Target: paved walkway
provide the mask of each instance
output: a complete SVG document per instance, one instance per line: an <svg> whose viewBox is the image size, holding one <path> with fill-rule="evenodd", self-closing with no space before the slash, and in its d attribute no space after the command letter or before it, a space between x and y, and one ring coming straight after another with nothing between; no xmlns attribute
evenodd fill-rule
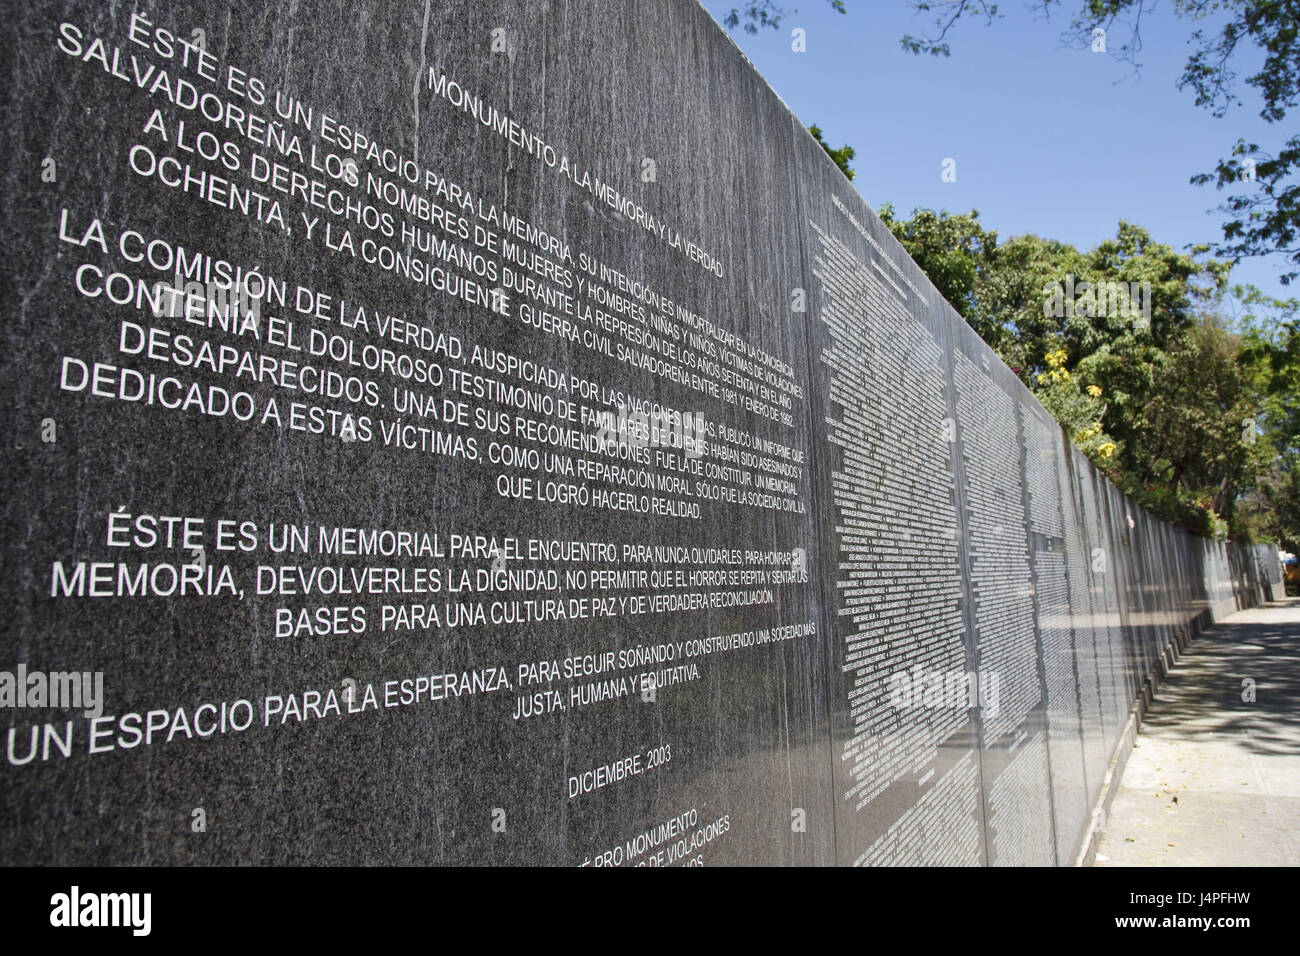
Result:
<svg viewBox="0 0 1300 956"><path fill-rule="evenodd" d="M1194 641L1165 680L1143 724L1111 808L1097 857L1097 866L1139 866L1300 865L1300 599L1292 598L1232 615ZM1255 701L1243 700L1243 679L1254 680Z"/></svg>

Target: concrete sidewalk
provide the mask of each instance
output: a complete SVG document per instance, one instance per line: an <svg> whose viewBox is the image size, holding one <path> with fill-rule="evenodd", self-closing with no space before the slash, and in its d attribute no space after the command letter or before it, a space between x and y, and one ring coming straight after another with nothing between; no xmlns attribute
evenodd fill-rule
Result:
<svg viewBox="0 0 1300 956"><path fill-rule="evenodd" d="M1158 691L1142 725L1108 815L1106 831L1098 847L1097 866L1203 866L1300 865L1300 599L1292 598L1232 615L1191 643ZM1243 700L1246 679L1253 680L1255 701Z"/></svg>

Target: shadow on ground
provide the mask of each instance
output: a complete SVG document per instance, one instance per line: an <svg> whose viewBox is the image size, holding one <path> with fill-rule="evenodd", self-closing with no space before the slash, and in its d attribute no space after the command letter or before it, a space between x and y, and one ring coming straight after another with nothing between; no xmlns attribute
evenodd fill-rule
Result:
<svg viewBox="0 0 1300 956"><path fill-rule="evenodd" d="M1098 866L1300 865L1300 599L1291 598L1230 616L1192 641L1160 686L1142 724L1110 810L1096 858Z"/></svg>
<svg viewBox="0 0 1300 956"><path fill-rule="evenodd" d="M1292 598L1235 615L1193 640L1167 678L1143 723L1143 733L1152 737L1175 733L1246 734L1256 752L1300 756L1300 599Z"/></svg>

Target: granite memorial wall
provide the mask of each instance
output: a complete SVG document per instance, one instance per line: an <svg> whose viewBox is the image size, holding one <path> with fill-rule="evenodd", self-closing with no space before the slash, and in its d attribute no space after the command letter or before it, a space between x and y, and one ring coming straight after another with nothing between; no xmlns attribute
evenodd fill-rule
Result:
<svg viewBox="0 0 1300 956"><path fill-rule="evenodd" d="M0 400L11 442L3 487L0 859L9 864L1068 864L1076 859L1131 707L1191 628L1259 597L1258 563L1233 546L1203 542L1151 520L1094 471L1012 373L962 321L707 13L694 2L342 3L10 3L5 6L5 315Z"/></svg>

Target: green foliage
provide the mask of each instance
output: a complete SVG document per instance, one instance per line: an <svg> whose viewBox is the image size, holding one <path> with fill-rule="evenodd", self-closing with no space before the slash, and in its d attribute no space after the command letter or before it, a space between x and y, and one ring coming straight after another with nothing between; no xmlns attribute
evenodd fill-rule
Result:
<svg viewBox="0 0 1300 956"><path fill-rule="evenodd" d="M1108 409L1103 389L1096 385L1083 386L1067 369L1068 354L1062 349L1046 356L1050 370L1036 374L1031 390L1048 411L1060 422L1073 442L1104 472L1112 474L1120 446L1106 431L1103 422Z"/></svg>
<svg viewBox="0 0 1300 956"><path fill-rule="evenodd" d="M1160 486L1181 490L1185 499L1230 522L1240 494L1252 486L1274 457L1269 435L1260 436L1257 423L1258 401L1241 361L1239 339L1224 330L1211 315L1173 342L1157 363L1152 388L1131 414L1132 441L1125 469L1146 488Z"/></svg>
<svg viewBox="0 0 1300 956"><path fill-rule="evenodd" d="M999 16L997 4L982 0L913 0L912 6L917 13L928 13L937 9L941 11L935 19L936 35L925 37L906 35L901 39L901 45L904 50L915 54L928 53L934 56L948 57L951 52L950 46L946 41L947 34L959 20L965 17L979 15L991 22ZM1054 0L1043 0L1045 7Z"/></svg>
<svg viewBox="0 0 1300 956"><path fill-rule="evenodd" d="M854 180L855 172L849 165L849 161L853 159L856 151L850 146L844 145L838 148L832 148L824 138L820 128L815 124L809 127L809 132L849 180Z"/></svg>
<svg viewBox="0 0 1300 956"><path fill-rule="evenodd" d="M1121 488L1160 517L1204 534L1275 540L1300 536L1300 527L1289 524L1300 500L1292 497L1300 467L1300 412L1295 391L1300 377L1300 327L1293 321L1297 302L1276 303L1248 290L1235 290L1244 310L1238 318L1224 318L1229 267L1197 248L1185 253L1153 240L1144 228L1121 221L1114 237L1087 251L1029 234L1002 241L979 221L978 215L917 210L906 220L884 203L880 217L954 307L999 354L1062 425L1076 445Z"/></svg>
<svg viewBox="0 0 1300 956"><path fill-rule="evenodd" d="M1155 241L1139 226L1121 221L1114 237L1087 251L1029 234L1002 241L970 214L916 210L904 220L886 203L880 217L957 311L998 352L1064 427L1073 441L1129 495L1165 519L1205 535L1276 541L1300 552L1300 331L1297 300L1273 301L1250 289L1233 290L1243 312L1224 314L1230 264L1208 257L1208 245L1181 252ZM1300 98L1300 0L1173 0L1177 14L1197 24L1214 22L1214 30L1197 27L1179 85L1219 117L1240 100L1234 63L1248 59L1252 72L1241 82L1261 96L1261 117L1279 123ZM1284 284L1300 275L1300 136L1291 135L1274 156L1240 139L1216 169L1191 181L1229 191L1222 208L1229 216L1213 254L1230 258L1280 253L1287 261ZM1079 0L1068 33L1075 42L1089 44L1097 27L1107 30L1109 52L1137 68L1146 0ZM936 15L931 35L901 39L906 51L949 56L948 34L960 20L976 16L991 24L1001 13L990 0L912 0L915 10ZM771 0L751 0L726 14L724 24L750 32L779 27L788 11ZM815 125L809 130L851 180L852 148L832 149ZM1044 12L1062 0L1037 0ZM832 0L832 8L844 14L844 3Z"/></svg>
<svg viewBox="0 0 1300 956"><path fill-rule="evenodd" d="M750 34L755 34L764 28L779 28L781 21L789 13L783 6L771 0L748 0L743 5L731 8L723 17L722 23L730 29L742 28ZM847 13L844 0L828 0L832 9L841 14Z"/></svg>
<svg viewBox="0 0 1300 956"><path fill-rule="evenodd" d="M1276 540L1292 552L1300 552L1300 321L1300 299L1275 300L1250 287L1239 287L1233 291L1246 309L1239 320L1243 345L1242 355L1253 390L1258 397L1260 427L1277 456L1241 509L1241 526L1233 531L1253 540Z"/></svg>
<svg viewBox="0 0 1300 956"><path fill-rule="evenodd" d="M1300 468L1293 460L1288 468L1280 468L1271 476L1263 491L1263 498L1267 511L1262 536L1275 538L1285 550L1300 554Z"/></svg>

